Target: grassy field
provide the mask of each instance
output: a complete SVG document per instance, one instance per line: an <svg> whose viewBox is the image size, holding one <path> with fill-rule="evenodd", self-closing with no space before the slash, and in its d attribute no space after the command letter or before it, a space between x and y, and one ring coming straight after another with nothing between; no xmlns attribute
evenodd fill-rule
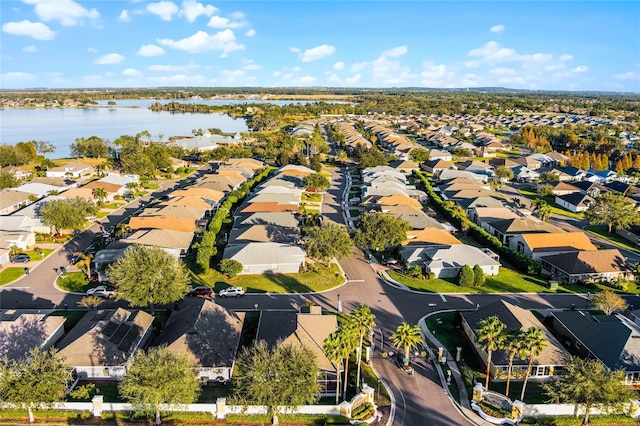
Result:
<svg viewBox="0 0 640 426"><path fill-rule="evenodd" d="M551 196L542 197L530 188L528 189L519 189L518 192L530 200L534 200L542 198L548 203L551 208L552 214L555 214L569 217L579 219L584 219L584 213L575 213L560 207L555 204L555 196L551 195Z"/></svg>
<svg viewBox="0 0 640 426"><path fill-rule="evenodd" d="M127 203L119 202L114 202L112 203L108 203L103 206L103 208L114 210L116 210L125 205Z"/></svg>
<svg viewBox="0 0 640 426"><path fill-rule="evenodd" d="M24 267L9 267L0 271L0 286L3 286L12 282L20 278L25 275Z"/></svg>
<svg viewBox="0 0 640 426"><path fill-rule="evenodd" d="M638 252L638 247L629 241L625 239L614 233L608 235L608 230L606 225L589 225L583 229L587 231L597 235L602 238L612 243L631 251Z"/></svg>
<svg viewBox="0 0 640 426"><path fill-rule="evenodd" d="M58 277L57 284L59 288L66 291L77 292L84 292L85 288L88 283L85 277L83 272L71 272Z"/></svg>
<svg viewBox="0 0 640 426"><path fill-rule="evenodd" d="M203 285L211 287L217 292L222 289L231 286L239 286L244 288L246 292L255 293L296 293L317 292L327 290L335 287L343 283L344 279L337 265L333 264L330 267L318 266L316 271L311 271L295 274L242 275L237 276L231 279L224 275L212 269L206 274L196 274L192 273L192 281L194 285Z"/></svg>
<svg viewBox="0 0 640 426"><path fill-rule="evenodd" d="M461 287L456 283L457 279L442 279L424 280L412 278L408 276L395 271L388 271L389 275L395 280L415 290L428 292L445 293L501 293L505 292L516 293L529 293L548 292L550 291L546 285L546 281L542 279L521 274L516 271L502 266L497 276L487 276L485 285L481 288L467 287Z"/></svg>

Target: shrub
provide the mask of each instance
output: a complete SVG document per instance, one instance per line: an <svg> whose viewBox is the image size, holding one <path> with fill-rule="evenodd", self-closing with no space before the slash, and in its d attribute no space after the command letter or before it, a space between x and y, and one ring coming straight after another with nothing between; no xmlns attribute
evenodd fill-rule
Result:
<svg viewBox="0 0 640 426"><path fill-rule="evenodd" d="M219 271L224 274L232 278L243 270L243 265L239 262L235 260L225 258L220 262L219 267Z"/></svg>
<svg viewBox="0 0 640 426"><path fill-rule="evenodd" d="M371 418L375 413L373 405L370 403L366 403L361 405L352 411L351 420L363 420Z"/></svg>
<svg viewBox="0 0 640 426"><path fill-rule="evenodd" d="M458 284L462 287L470 287L474 285L474 273L472 269L469 265L463 265L459 273L458 278Z"/></svg>
<svg viewBox="0 0 640 426"><path fill-rule="evenodd" d="M473 268L474 279L473 286L476 287L482 287L485 283L486 279L485 274L483 270L479 265L475 265Z"/></svg>

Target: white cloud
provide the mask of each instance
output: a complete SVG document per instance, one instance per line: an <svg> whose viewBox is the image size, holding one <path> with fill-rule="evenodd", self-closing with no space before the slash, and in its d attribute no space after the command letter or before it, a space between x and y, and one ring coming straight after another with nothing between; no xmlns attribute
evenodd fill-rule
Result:
<svg viewBox="0 0 640 426"><path fill-rule="evenodd" d="M299 48L295 47L291 47L289 50L294 53L299 53L302 51Z"/></svg>
<svg viewBox="0 0 640 426"><path fill-rule="evenodd" d="M281 74L281 72L279 71L275 71L272 73L272 77L276 78L280 76Z"/></svg>
<svg viewBox="0 0 640 426"><path fill-rule="evenodd" d="M194 0L184 0L182 4L182 8L180 11L180 16L185 16L188 22L193 22L201 15L209 17L218 11L218 9L211 5L204 5Z"/></svg>
<svg viewBox="0 0 640 426"><path fill-rule="evenodd" d="M358 72L364 70L368 64L367 62L359 62L351 65L350 70L352 72Z"/></svg>
<svg viewBox="0 0 640 426"><path fill-rule="evenodd" d="M516 75L517 73L515 69L511 68L502 67L498 67L490 70L490 74L493 75L499 76L508 75Z"/></svg>
<svg viewBox="0 0 640 426"><path fill-rule="evenodd" d="M505 26L500 24L501 25L495 25L490 28L490 31L494 33L498 33L503 31L505 30Z"/></svg>
<svg viewBox="0 0 640 426"><path fill-rule="evenodd" d="M477 68L481 65L480 61L474 60L466 62L465 63L465 67L470 68Z"/></svg>
<svg viewBox="0 0 640 426"><path fill-rule="evenodd" d="M89 10L72 0L58 0L54 1L40 0L23 0L24 3L35 5L34 11L42 21L48 22L54 20L59 21L62 26L74 26L80 23L85 19L89 19L93 20L99 18L100 14L96 9Z"/></svg>
<svg viewBox="0 0 640 426"><path fill-rule="evenodd" d="M388 50L382 52L381 56L394 58L405 54L408 52L408 48L405 46L398 46Z"/></svg>
<svg viewBox="0 0 640 426"><path fill-rule="evenodd" d="M128 11L125 9L123 9L120 14L118 20L122 22L130 22L130 17Z"/></svg>
<svg viewBox="0 0 640 426"><path fill-rule="evenodd" d="M142 77L143 73L135 69L131 68L126 68L128 69L123 70L122 74L126 76L136 77L137 78Z"/></svg>
<svg viewBox="0 0 640 426"><path fill-rule="evenodd" d="M160 76L148 77L149 81L160 83L177 83L181 82L198 83L202 83L207 80L201 75L176 74L177 75L165 76Z"/></svg>
<svg viewBox="0 0 640 426"><path fill-rule="evenodd" d="M199 31L189 37L184 38L180 40L164 39L157 39L157 42L162 45L192 53L199 53L211 51L221 51L220 57L226 57L231 52L245 49L244 45L237 43L233 31L228 29L211 35L203 31Z"/></svg>
<svg viewBox="0 0 640 426"><path fill-rule="evenodd" d="M628 72L617 74L613 76L614 79L619 80L628 80L635 79L639 77L638 74L632 71L628 71Z"/></svg>
<svg viewBox="0 0 640 426"><path fill-rule="evenodd" d="M33 74L24 72L9 72L7 73L0 74L0 85L5 86L3 87L27 83L28 82L36 80L37 76Z"/></svg>
<svg viewBox="0 0 640 426"><path fill-rule="evenodd" d="M501 47L496 41L490 41L480 48L473 49L467 53L470 56L477 56L481 57L481 62L486 62L490 64L506 61L516 60L517 56L514 49L506 48Z"/></svg>
<svg viewBox="0 0 640 426"><path fill-rule="evenodd" d="M207 26L220 29L233 29L242 27L245 24L241 22L235 22L227 18L218 16L212 16L207 24Z"/></svg>
<svg viewBox="0 0 640 426"><path fill-rule="evenodd" d="M244 64L242 65L241 69L244 70L259 70L263 68L262 66L254 63L253 60L246 60Z"/></svg>
<svg viewBox="0 0 640 426"><path fill-rule="evenodd" d="M344 62L340 61L341 62L337 62L333 65L332 69L338 71L343 70L345 66Z"/></svg>
<svg viewBox="0 0 640 426"><path fill-rule="evenodd" d="M40 22L32 22L28 20L24 20L19 22L7 22L2 25L2 31L9 34L21 36L28 36L38 40L52 40L55 36L56 33L50 29L47 25Z"/></svg>
<svg viewBox="0 0 640 426"><path fill-rule="evenodd" d="M168 72L174 72L181 71L186 69L186 67L178 65L151 65L150 67L149 65L149 70L153 71Z"/></svg>
<svg viewBox="0 0 640 426"><path fill-rule="evenodd" d="M423 69L420 75L422 84L427 87L452 87L456 85L452 81L454 73L448 70L446 65L442 64L436 65L430 62L423 62Z"/></svg>
<svg viewBox="0 0 640 426"><path fill-rule="evenodd" d="M28 45L30 46L25 46L22 50L22 51L30 53L36 52L37 51L37 47L33 45Z"/></svg>
<svg viewBox="0 0 640 426"><path fill-rule="evenodd" d="M151 13L159 16L162 20L167 21L171 21L174 14L178 13L179 9L175 3L168 1L159 1L161 2L147 4L146 10Z"/></svg>
<svg viewBox="0 0 640 426"><path fill-rule="evenodd" d="M121 62L126 58L122 55L117 53L110 53L105 55L104 55L94 61L95 64L106 65L113 64L117 64Z"/></svg>
<svg viewBox="0 0 640 426"><path fill-rule="evenodd" d="M582 73L588 71L589 67L585 65L581 65L576 67L572 70L574 73Z"/></svg>
<svg viewBox="0 0 640 426"><path fill-rule="evenodd" d="M335 47L331 45L324 44L319 46L305 50L301 55L299 55L302 62L309 62L321 59L331 55L335 53Z"/></svg>
<svg viewBox="0 0 640 426"><path fill-rule="evenodd" d="M253 29L249 29L245 34L246 37L252 37L256 35L256 31Z"/></svg>
<svg viewBox="0 0 640 426"><path fill-rule="evenodd" d="M148 44L140 47L138 51L137 50L137 55L148 57L158 56L164 54L165 50L159 46L152 44Z"/></svg>
<svg viewBox="0 0 640 426"><path fill-rule="evenodd" d="M96 53L97 51L97 49L93 47L89 47L88 49L87 47L87 52L92 53Z"/></svg>
<svg viewBox="0 0 640 426"><path fill-rule="evenodd" d="M328 80L329 82L338 84L339 85L353 85L360 81L362 74L358 73L350 77L348 77L344 79L340 79L337 75L336 73L330 73Z"/></svg>
<svg viewBox="0 0 640 426"><path fill-rule="evenodd" d="M388 85L403 85L407 84L416 77L411 71L409 67L401 64L399 61L390 60L389 57L396 57L402 54L402 49L395 48L385 52L378 58L371 62L372 74L372 79L374 83Z"/></svg>
<svg viewBox="0 0 640 426"><path fill-rule="evenodd" d="M294 83L305 86L306 85L311 85L318 79L314 76L308 75L306 76L302 76L297 79Z"/></svg>

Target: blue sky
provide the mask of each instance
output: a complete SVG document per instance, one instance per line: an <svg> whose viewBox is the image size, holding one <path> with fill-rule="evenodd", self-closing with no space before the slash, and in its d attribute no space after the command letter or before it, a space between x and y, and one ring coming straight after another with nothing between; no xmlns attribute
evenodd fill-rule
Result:
<svg viewBox="0 0 640 426"><path fill-rule="evenodd" d="M552 2L370 1L251 1L142 1L4 0L0 1L1 37L0 88L53 87L254 86L274 87L307 86L352 87L476 87L497 86L526 89L567 90L640 91L640 2L556 1Z"/></svg>

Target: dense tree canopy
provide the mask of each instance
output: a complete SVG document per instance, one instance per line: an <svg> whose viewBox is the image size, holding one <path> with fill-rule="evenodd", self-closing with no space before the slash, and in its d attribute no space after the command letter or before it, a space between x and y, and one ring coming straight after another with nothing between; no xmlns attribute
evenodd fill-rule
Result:
<svg viewBox="0 0 640 426"><path fill-rule="evenodd" d="M234 378L234 398L240 405L265 405L274 419L274 424L277 424L277 419L282 407L294 408L303 405L312 404L317 401L320 390L320 386L317 381L318 367L316 356L312 351L304 346L297 347L281 344L271 348L267 346L266 342L261 340L257 344L244 348L238 357L236 365L238 374Z"/></svg>
<svg viewBox="0 0 640 426"><path fill-rule="evenodd" d="M407 232L410 228L409 222L389 214L376 212L366 213L361 215L354 236L354 242L359 246L367 249L380 250L400 245L407 237Z"/></svg>
<svg viewBox="0 0 640 426"><path fill-rule="evenodd" d="M116 288L116 298L120 300L127 300L133 307L151 307L152 313L155 304L166 304L175 302L183 298L189 289L189 276L183 264L172 255L160 248L154 247L134 246L126 251L123 257L119 259L107 268L107 276Z"/></svg>
<svg viewBox="0 0 640 426"><path fill-rule="evenodd" d="M639 218L634 203L621 194L608 191L598 196L585 212L585 217L591 224L603 224L608 226L608 233L611 233L613 228L620 229L626 229L638 222Z"/></svg>
<svg viewBox="0 0 640 426"><path fill-rule="evenodd" d="M102 139L96 136L92 136L86 139L82 137L76 138L75 142L70 145L70 153L72 157L79 157L86 158L84 157L95 158L106 157L109 152L109 145Z"/></svg>
<svg viewBox="0 0 640 426"><path fill-rule="evenodd" d="M134 356L132 364L128 368L127 373L123 380L118 383L118 388L120 396L132 403L135 412L144 415L155 415L155 424L160 424L161 405L178 406L195 402L200 392L200 384L195 373L194 365L186 355L176 355L165 347L153 347L139 352Z"/></svg>
<svg viewBox="0 0 640 426"><path fill-rule="evenodd" d="M52 227L59 233L64 229L80 230L84 228L88 217L95 215L99 208L91 201L84 198L77 197L72 199L64 199L48 201L40 208L40 215L45 225Z"/></svg>
<svg viewBox="0 0 640 426"><path fill-rule="evenodd" d="M326 264L329 261L334 257L340 259L350 255L353 247L353 243L349 234L345 227L329 221L324 221L322 226L315 226L307 229L307 235L305 239L305 246L307 253L310 257L318 260Z"/></svg>
<svg viewBox="0 0 640 426"><path fill-rule="evenodd" d="M314 173L304 177L304 182L305 189L309 190L320 191L324 191L330 187L330 183L329 179L326 175L319 173Z"/></svg>
<svg viewBox="0 0 640 426"><path fill-rule="evenodd" d="M617 311L621 311L625 310L628 306L627 302L623 298L617 294L610 290L605 290L595 294L592 301L595 307L602 310L606 315L610 315Z"/></svg>

